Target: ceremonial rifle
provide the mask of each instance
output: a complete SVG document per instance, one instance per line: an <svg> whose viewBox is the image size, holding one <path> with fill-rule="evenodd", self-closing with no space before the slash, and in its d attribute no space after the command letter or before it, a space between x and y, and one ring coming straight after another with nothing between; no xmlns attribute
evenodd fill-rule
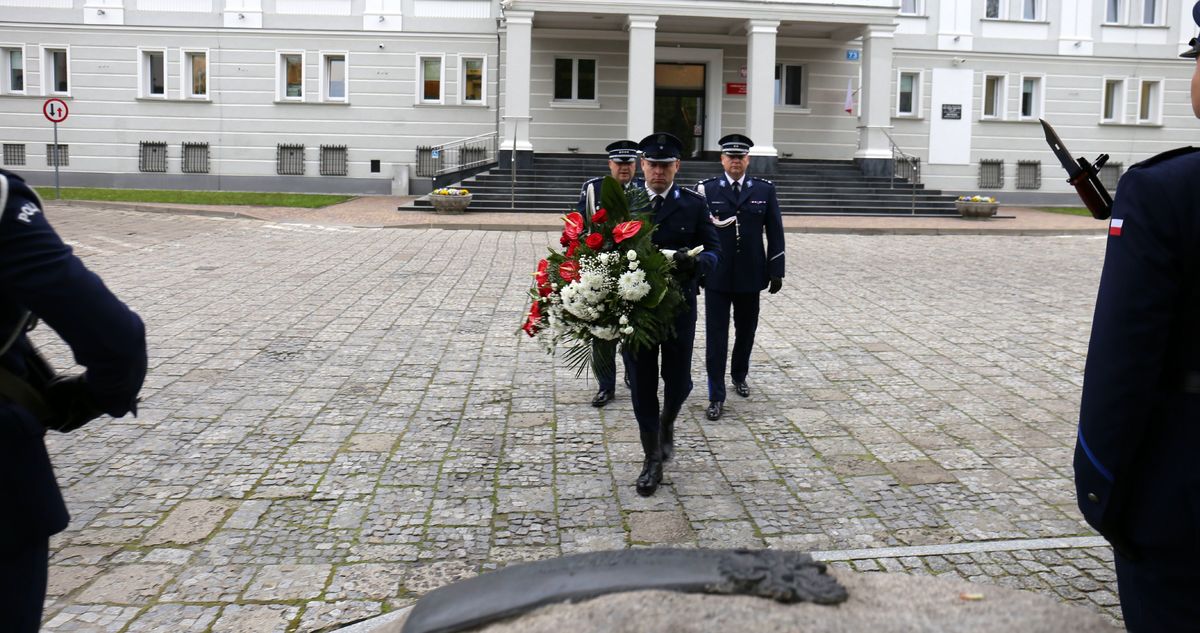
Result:
<svg viewBox="0 0 1200 633"><path fill-rule="evenodd" d="M1108 219L1111 214L1113 201L1099 177L1099 172L1110 156L1102 153L1093 164L1082 157L1075 159L1068 151L1051 125L1044 120L1039 119L1044 130L1047 142L1069 175L1067 182L1075 188L1079 196L1091 213L1094 218L1101 220Z"/></svg>

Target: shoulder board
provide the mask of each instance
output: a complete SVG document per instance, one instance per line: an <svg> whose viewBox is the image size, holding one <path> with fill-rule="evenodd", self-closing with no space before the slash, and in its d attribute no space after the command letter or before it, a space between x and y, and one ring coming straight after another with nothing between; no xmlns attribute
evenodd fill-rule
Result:
<svg viewBox="0 0 1200 633"><path fill-rule="evenodd" d="M1135 164L1130 167L1130 169L1147 167L1159 163L1178 157L1200 151L1200 148L1188 146L1167 151Z"/></svg>
<svg viewBox="0 0 1200 633"><path fill-rule="evenodd" d="M750 177L751 180L758 182L764 183L770 185L774 185L773 181L764 178L756 177Z"/></svg>
<svg viewBox="0 0 1200 633"><path fill-rule="evenodd" d="M586 185L601 181L602 181L604 177L602 176L600 177L595 177L585 181L584 185Z"/></svg>
<svg viewBox="0 0 1200 633"><path fill-rule="evenodd" d="M699 184L703 184L715 181L721 176L711 176L713 177L706 178L699 181L698 182Z"/></svg>

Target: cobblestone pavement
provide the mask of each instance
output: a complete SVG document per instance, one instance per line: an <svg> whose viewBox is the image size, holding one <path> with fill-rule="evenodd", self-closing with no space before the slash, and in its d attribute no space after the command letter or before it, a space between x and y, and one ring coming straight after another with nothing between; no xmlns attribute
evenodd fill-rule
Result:
<svg viewBox="0 0 1200 633"><path fill-rule="evenodd" d="M937 574L1040 591L1119 618L1110 551L1081 521L1073 502L1070 464L1079 389L1103 237L788 235L789 274L782 294L765 296L747 399L733 398L717 424L704 420L703 327L692 372L697 386L680 419L678 453L658 494L645 500L633 491L641 455L627 392L602 411L587 406L595 384L554 363L536 344L517 335L533 264L555 236L545 233L330 227L71 207L52 208L49 217L88 263L148 321L151 364L140 417L96 422L70 435L51 434L49 444L72 515L71 528L54 538L45 630L127 632L320 631L403 607L434 587L509 563L598 549L653 545L799 548L851 569ZM60 368L70 355L47 331L35 335Z"/></svg>

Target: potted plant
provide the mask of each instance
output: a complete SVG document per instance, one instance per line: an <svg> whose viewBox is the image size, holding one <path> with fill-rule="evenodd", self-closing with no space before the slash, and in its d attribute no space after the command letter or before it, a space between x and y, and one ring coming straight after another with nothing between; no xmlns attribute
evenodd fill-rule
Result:
<svg viewBox="0 0 1200 633"><path fill-rule="evenodd" d="M434 208L435 212L445 214L460 214L464 212L468 206L472 198L472 194L466 189L456 188L440 188L432 192L429 197Z"/></svg>
<svg viewBox="0 0 1200 633"><path fill-rule="evenodd" d="M995 215L999 206L994 197L988 197L975 195L973 196L960 196L956 201L956 208L962 217L968 219L986 219Z"/></svg>

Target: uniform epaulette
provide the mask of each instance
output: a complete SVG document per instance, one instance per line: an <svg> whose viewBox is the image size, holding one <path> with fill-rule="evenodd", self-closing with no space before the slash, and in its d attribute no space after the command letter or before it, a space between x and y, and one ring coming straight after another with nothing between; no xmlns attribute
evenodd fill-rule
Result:
<svg viewBox="0 0 1200 633"><path fill-rule="evenodd" d="M752 176L751 177L753 180L761 182L774 186L775 183L772 181L764 178Z"/></svg>
<svg viewBox="0 0 1200 633"><path fill-rule="evenodd" d="M1133 165L1129 168L1142 168L1181 156L1200 151L1200 148L1188 146L1174 149L1164 152Z"/></svg>
<svg viewBox="0 0 1200 633"><path fill-rule="evenodd" d="M720 176L711 176L713 177L706 178L699 181L698 180L698 184L703 184L707 183L712 182L720 178Z"/></svg>

